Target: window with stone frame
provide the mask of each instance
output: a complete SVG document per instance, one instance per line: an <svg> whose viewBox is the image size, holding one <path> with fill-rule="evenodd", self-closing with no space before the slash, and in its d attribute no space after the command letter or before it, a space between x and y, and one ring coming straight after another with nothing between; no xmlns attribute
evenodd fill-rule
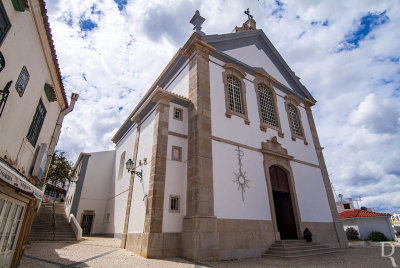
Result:
<svg viewBox="0 0 400 268"><path fill-rule="evenodd" d="M175 107L174 108L174 119L181 120L183 120L183 110L179 108Z"/></svg>
<svg viewBox="0 0 400 268"><path fill-rule="evenodd" d="M289 124L293 142L297 139L301 139L303 140L305 145L308 145L308 143L305 136L301 118L301 113L300 115L299 107L301 107L298 98L293 95L288 94L290 95L285 96L285 105Z"/></svg>
<svg viewBox="0 0 400 268"><path fill-rule="evenodd" d="M175 161L182 161L182 147L174 146L172 146L171 159Z"/></svg>
<svg viewBox="0 0 400 268"><path fill-rule="evenodd" d="M300 127L299 118L297 113L297 109L292 105L288 105L289 114L290 122L292 129L294 133L295 134L299 136L303 136L303 135L302 131Z"/></svg>
<svg viewBox="0 0 400 268"><path fill-rule="evenodd" d="M241 87L240 83L232 76L228 76L227 78L228 88L228 92L229 106L230 110L243 114L242 100Z"/></svg>
<svg viewBox="0 0 400 268"><path fill-rule="evenodd" d="M223 77L224 88L225 94L226 117L229 118L233 115L241 117L244 119L245 124L250 125L248 118L246 99L246 88L245 84L244 79L246 75L239 67L230 63L224 65L225 71L222 73Z"/></svg>
<svg viewBox="0 0 400 268"><path fill-rule="evenodd" d="M258 87L258 92L261 114L263 123L276 127L278 127L277 119L274 100L272 90L261 84L259 84Z"/></svg>
<svg viewBox="0 0 400 268"><path fill-rule="evenodd" d="M28 132L27 137L28 141L32 144L33 147L35 147L46 115L46 110L41 100L39 100L39 102L33 118Z"/></svg>
<svg viewBox="0 0 400 268"><path fill-rule="evenodd" d="M279 137L282 138L284 137L284 133L282 132L280 120L277 103L277 96L276 91L274 87L276 80L266 72L260 70L256 70L256 75L254 81L254 89L256 93L258 106L259 115L260 123L260 130L265 132L269 129L276 130Z"/></svg>
<svg viewBox="0 0 400 268"><path fill-rule="evenodd" d="M169 205L169 212L175 212L179 213L180 211L180 198L179 196L171 195L170 194Z"/></svg>

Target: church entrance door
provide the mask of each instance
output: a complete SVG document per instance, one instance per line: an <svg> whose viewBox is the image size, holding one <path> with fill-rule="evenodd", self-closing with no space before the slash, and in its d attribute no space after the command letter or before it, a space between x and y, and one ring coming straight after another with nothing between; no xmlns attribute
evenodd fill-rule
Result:
<svg viewBox="0 0 400 268"><path fill-rule="evenodd" d="M277 166L271 166L269 170L271 181L275 211L278 230L280 233L282 239L297 239L297 235L296 226L292 203L290 190L289 183L286 172L281 168Z"/></svg>

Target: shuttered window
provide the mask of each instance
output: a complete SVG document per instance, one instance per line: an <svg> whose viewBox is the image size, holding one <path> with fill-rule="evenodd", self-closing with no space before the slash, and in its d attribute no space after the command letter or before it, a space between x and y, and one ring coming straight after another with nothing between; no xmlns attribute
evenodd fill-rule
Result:
<svg viewBox="0 0 400 268"><path fill-rule="evenodd" d="M46 110L41 100L39 100L39 104L38 105L31 124L28 132L27 137L28 141L35 147L41 129L46 115Z"/></svg>

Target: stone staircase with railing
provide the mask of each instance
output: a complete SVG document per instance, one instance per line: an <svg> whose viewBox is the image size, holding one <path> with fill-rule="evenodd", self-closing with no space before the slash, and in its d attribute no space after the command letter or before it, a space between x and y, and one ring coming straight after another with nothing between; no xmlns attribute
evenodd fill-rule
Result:
<svg viewBox="0 0 400 268"><path fill-rule="evenodd" d="M35 217L29 237L29 241L76 241L76 237L74 232L69 222L64 210L64 204L56 202L54 203L42 203L41 207Z"/></svg>
<svg viewBox="0 0 400 268"><path fill-rule="evenodd" d="M280 240L282 241L277 241L271 245L271 246L263 255L263 257L278 257L289 258L309 256L315 255L326 254L337 252L341 252L344 250L337 248L332 248L328 246L330 245L325 244L321 244L313 242L307 242L304 240Z"/></svg>

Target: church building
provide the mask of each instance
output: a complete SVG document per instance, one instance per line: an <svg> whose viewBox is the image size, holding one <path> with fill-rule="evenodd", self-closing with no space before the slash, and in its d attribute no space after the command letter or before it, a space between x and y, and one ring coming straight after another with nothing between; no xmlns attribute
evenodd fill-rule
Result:
<svg viewBox="0 0 400 268"><path fill-rule="evenodd" d="M333 248L347 248L347 241L337 211L311 108L317 102L283 59L262 30L256 28L256 22L250 15L247 21L233 33L206 35L201 30L202 16L197 12L191 21L195 26L195 31L172 59L113 137L115 146L112 176L100 176L99 183L110 190L107 196L89 198L103 198L105 205L80 207L78 197L72 196L79 191L70 191L67 195L76 211L102 215L97 221L94 215L93 224L101 226L99 233L121 238L121 247L150 258L164 258L178 256L193 260L220 260L261 256L275 240L302 239L304 229L308 228L313 233L313 241L327 244ZM90 166L90 153L84 165ZM79 222L83 215L75 215Z"/></svg>

